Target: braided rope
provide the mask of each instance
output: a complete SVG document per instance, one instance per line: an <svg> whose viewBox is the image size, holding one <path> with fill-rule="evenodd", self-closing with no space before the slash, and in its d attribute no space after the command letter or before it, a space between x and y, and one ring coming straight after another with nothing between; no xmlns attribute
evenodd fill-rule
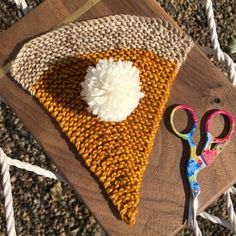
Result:
<svg viewBox="0 0 236 236"><path fill-rule="evenodd" d="M233 61L229 55L223 52L220 46L216 29L216 24L215 22L213 9L212 2L211 0L204 0L203 2L205 7L208 23L209 31L210 29L211 43L214 49L204 48L208 53L212 53L212 50L215 55L216 55L216 59L221 63L222 63L227 66L227 67L229 71L230 80L235 87L236 85L236 65ZM216 223L222 225L236 233L236 216L234 210L233 204L231 198L230 193L236 194L236 190L234 187L230 187L225 193L227 205L227 210L230 219L229 222L226 221L217 217L206 212L201 212L200 216L211 221L211 222ZM202 236L202 234L197 222L198 221L194 221L193 223L190 222L192 228L196 236Z"/></svg>
<svg viewBox="0 0 236 236"><path fill-rule="evenodd" d="M201 217L210 221L213 223L215 223L223 226L227 228L232 230L231 225L229 222L216 216L215 216L204 211L198 215L202 216Z"/></svg>
<svg viewBox="0 0 236 236"><path fill-rule="evenodd" d="M64 178L61 176L52 172L31 164L24 162L18 160L12 159L5 154L0 147L0 163L2 166L3 183L5 202L6 215L7 227L7 231L9 236L15 235L15 222L14 218L12 198L10 178L9 170L9 166L13 166L30 171L42 176L66 182ZM206 212L201 212L200 216L214 223L216 223L236 232L235 224L236 222L236 216L234 210L232 201L229 193L236 194L236 188L232 187L225 192L227 203L227 210L230 218L230 222L210 214ZM198 221L194 221L192 227L192 228L196 236L202 236L202 234L197 222Z"/></svg>
<svg viewBox="0 0 236 236"><path fill-rule="evenodd" d="M28 8L27 4L25 0L14 0L15 4L16 4L17 8L24 10L26 10Z"/></svg>
<svg viewBox="0 0 236 236"><path fill-rule="evenodd" d="M233 187L229 188L225 193L227 206L227 210L229 217L229 219L232 230L233 231L236 233L236 215L234 209L233 203L230 195L232 192L232 194L236 194L236 189Z"/></svg>
<svg viewBox="0 0 236 236"><path fill-rule="evenodd" d="M28 171L33 172L39 175L49 178L62 181L62 182L66 182L64 178L61 176L57 174L50 171L44 169L35 165L30 164L26 162L21 161L14 159L9 158L11 157L5 156L5 159L6 157L8 163L10 166L14 166L18 168L23 169Z"/></svg>
<svg viewBox="0 0 236 236"><path fill-rule="evenodd" d="M5 201L5 202L4 206L6 210L6 214L7 230L8 236L16 236L15 225L14 212L13 207L12 192L10 179L9 166L14 166L28 171L33 172L39 175L53 179L59 180L65 182L66 182L64 178L61 176L52 172L31 164L24 162L18 160L12 159L6 155L2 149L1 147L0 150L0 166L2 167L1 171L2 177L3 193Z"/></svg>
<svg viewBox="0 0 236 236"><path fill-rule="evenodd" d="M202 50L205 54L213 56L214 54L215 56L215 52L211 47L203 46L198 45ZM236 71L236 64L234 61L234 67Z"/></svg>
<svg viewBox="0 0 236 236"><path fill-rule="evenodd" d="M217 59L220 63L222 63L227 66L228 69L230 74L230 80L235 87L236 85L236 72L234 63L232 59L228 54L223 52L220 46L216 29L216 24L215 22L213 9L212 2L211 0L204 0L203 2L205 7L208 23L209 31L210 29L211 42L215 54Z"/></svg>
<svg viewBox="0 0 236 236"><path fill-rule="evenodd" d="M15 223L13 205L12 192L10 179L9 166L6 156L2 149L0 147L0 161L2 178L3 190L4 200L5 198L4 206L6 210L6 218L7 228L7 232L9 236L15 236L16 234L15 227Z"/></svg>
<svg viewBox="0 0 236 236"><path fill-rule="evenodd" d="M216 223L221 225L236 233L236 215L235 213L233 203L230 194L235 194L236 196L236 188L232 186L232 187L227 190L224 194L226 196L226 200L227 210L229 217L229 221L227 221L218 217L213 215L206 212L205 211L199 214L201 217L210 221L213 223ZM195 235L200 236L199 232L196 232ZM199 228L197 224L198 230Z"/></svg>
<svg viewBox="0 0 236 236"><path fill-rule="evenodd" d="M202 234L200 228L199 228L196 216L198 207L198 200L193 198L192 196L190 199L190 201L192 206L191 207L189 212L188 221L188 227L192 228L194 232L195 235L202 236Z"/></svg>
<svg viewBox="0 0 236 236"><path fill-rule="evenodd" d="M25 0L14 0L15 4L16 4L17 8L22 10L25 15L30 9L30 8L27 4Z"/></svg>
<svg viewBox="0 0 236 236"><path fill-rule="evenodd" d="M196 217L193 222L192 228L195 235L200 236L202 236L202 233L197 222L197 221Z"/></svg>

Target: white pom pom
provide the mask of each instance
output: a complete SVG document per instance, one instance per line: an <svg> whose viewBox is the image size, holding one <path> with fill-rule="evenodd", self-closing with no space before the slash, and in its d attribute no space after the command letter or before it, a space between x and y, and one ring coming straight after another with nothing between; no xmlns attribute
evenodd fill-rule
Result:
<svg viewBox="0 0 236 236"><path fill-rule="evenodd" d="M139 70L129 61L128 62L124 62L120 60L118 62L114 62L112 58L108 60L100 60L94 69L94 67L89 67L84 82L81 82L82 90L81 95L83 99L88 103L88 111L105 121L120 121L125 120L138 105L139 101L144 95L140 90Z"/></svg>

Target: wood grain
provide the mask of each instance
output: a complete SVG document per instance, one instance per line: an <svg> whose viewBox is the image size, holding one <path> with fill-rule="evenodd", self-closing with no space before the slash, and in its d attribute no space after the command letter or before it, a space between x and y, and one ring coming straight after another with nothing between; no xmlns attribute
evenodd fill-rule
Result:
<svg viewBox="0 0 236 236"><path fill-rule="evenodd" d="M32 38L36 36L40 35L61 24L66 23L70 20L74 20L76 16L80 16L88 10L97 4L101 0L75 0L77 1L70 0L66 1L56 0L48 0L43 3L39 5L36 9L28 13L24 18L20 20L6 31L2 32L0 35L0 68L6 64L15 57L17 53L24 43L28 41Z"/></svg>
<svg viewBox="0 0 236 236"><path fill-rule="evenodd" d="M81 197L103 227L105 231L112 235L168 235L175 234L182 226L185 220L189 194L185 176L185 167L188 156L186 145L168 130L168 115L169 107L174 104L185 103L193 107L199 119L209 110L219 108L229 111L236 117L236 109L234 105L236 101L236 90L223 75L206 57L199 49L195 46L189 54L187 59L179 72L178 76L171 90L171 94L163 120L157 133L149 164L145 173L142 187L141 200L139 204L139 211L136 226L128 226L117 218L115 213L99 185L91 174L84 166L72 146L67 143L49 116L33 98L22 90L8 75L0 79L0 93L7 102L42 146L48 156L55 164L71 185L77 194ZM0 45L5 47L0 53L0 65L3 65L16 55L17 50L26 40L49 30L61 22L86 1L47 0L45 2L3 34L0 34ZM236 158L234 158L236 151L235 142L235 134L228 146L210 167L199 173L199 181L202 187L202 192L200 196L200 212L216 199L230 186L236 182ZM141 1L129 0L102 0L79 18L84 20L106 15L123 13L156 17L168 20L177 27L173 20L152 0ZM178 126L184 127L186 120L182 114L177 114ZM198 128L195 140L198 141L200 136ZM215 103L215 98L220 98L220 103ZM220 123L215 123L216 127Z"/></svg>

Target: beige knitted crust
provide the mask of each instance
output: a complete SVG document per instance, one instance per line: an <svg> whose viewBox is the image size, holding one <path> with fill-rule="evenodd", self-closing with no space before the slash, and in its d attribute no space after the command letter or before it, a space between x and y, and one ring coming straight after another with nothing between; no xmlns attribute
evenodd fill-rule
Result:
<svg viewBox="0 0 236 236"><path fill-rule="evenodd" d="M154 52L162 58L181 64L185 58L193 43L189 37L184 33L180 32L167 22L158 19L126 15L116 15L97 19L80 22L72 23L63 27L34 39L25 44L12 65L12 75L23 87L33 94L32 87L34 83L40 79L44 72L48 70L49 66L60 60L80 54L99 52L115 49L120 49L124 48L131 49L145 49ZM28 71L27 76L25 71Z"/></svg>

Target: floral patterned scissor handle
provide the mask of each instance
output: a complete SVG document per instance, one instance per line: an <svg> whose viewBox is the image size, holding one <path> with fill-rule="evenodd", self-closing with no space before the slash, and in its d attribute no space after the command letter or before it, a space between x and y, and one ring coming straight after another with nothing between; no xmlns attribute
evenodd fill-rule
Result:
<svg viewBox="0 0 236 236"><path fill-rule="evenodd" d="M198 156L196 153L196 146L192 138L194 134L196 129L196 125L197 121L196 116L192 108L186 105L177 105L172 111L170 117L170 123L173 130L176 135L188 142L190 149L190 156L187 165L187 176L191 191L192 197L192 205L189 209L189 221L192 220L194 224L196 217L196 213L198 205L198 196L200 193L200 187L197 180L197 175L199 171L210 165L213 161L223 149L229 141L233 133L234 129L234 120L231 114L225 111L221 110L217 110L212 112L208 117L205 124L206 140L202 153ZM193 126L188 133L181 133L175 128L173 120L174 114L176 111L182 109L187 110L191 114L193 121ZM227 134L221 138L214 137L210 132L209 127L211 120L217 115L224 115L229 121L230 127ZM212 144L215 144L213 148L212 149Z"/></svg>

